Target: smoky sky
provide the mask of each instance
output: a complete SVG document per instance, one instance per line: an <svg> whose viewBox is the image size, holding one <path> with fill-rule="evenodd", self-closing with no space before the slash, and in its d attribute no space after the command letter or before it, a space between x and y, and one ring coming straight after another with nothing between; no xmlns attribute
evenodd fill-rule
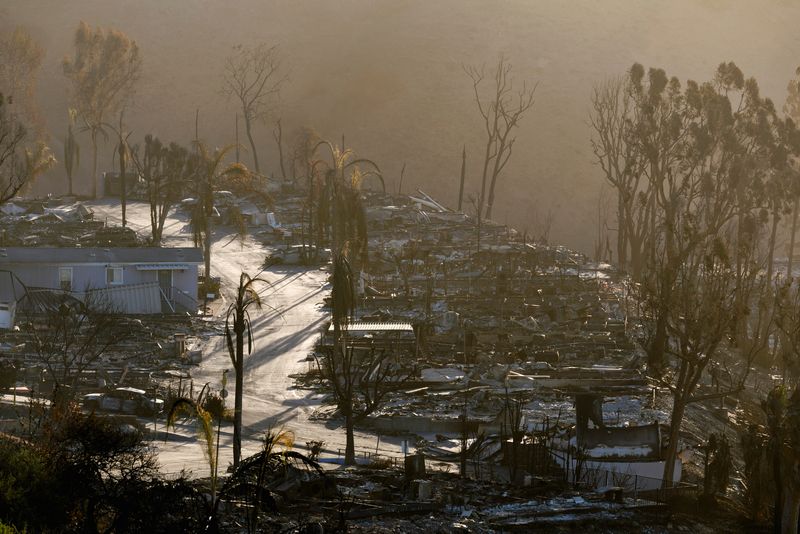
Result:
<svg viewBox="0 0 800 534"><path fill-rule="evenodd" d="M634 62L659 67L682 79L708 80L720 62L733 60L747 75L757 78L763 94L782 107L788 82L800 62L800 4L788 1L674 0L670 1L596 0L545 1L409 0L378 1L358 0L136 0L7 0L0 9L0 30L23 24L47 51L37 90L54 153L59 160L66 126L69 87L61 71L61 59L71 52L73 32L81 19L94 26L118 28L137 41L145 63L134 103L126 114L134 141L151 132L162 139L188 143L194 136L195 111L200 108L199 135L213 146L233 142L235 107L220 94L223 62L235 44L277 43L288 78L273 116L281 118L287 143L299 126L313 127L324 138L339 140L381 165L388 187L396 191L401 167L405 164L404 193L419 187L449 206L456 205L462 145L467 148L467 194L478 194L483 140L470 84L461 65L492 64L502 52L512 62L516 80L537 83L536 104L523 120L513 154L499 184L494 219L529 231L550 209L555 217L550 239L589 253L596 235L598 192L603 177L593 163L587 119L592 84L622 73ZM255 127L264 171L279 174L272 120ZM63 193L66 181L60 163L37 187L40 192ZM82 174L88 177L90 161L88 136L82 136ZM101 148L100 171L111 168L111 144Z"/></svg>

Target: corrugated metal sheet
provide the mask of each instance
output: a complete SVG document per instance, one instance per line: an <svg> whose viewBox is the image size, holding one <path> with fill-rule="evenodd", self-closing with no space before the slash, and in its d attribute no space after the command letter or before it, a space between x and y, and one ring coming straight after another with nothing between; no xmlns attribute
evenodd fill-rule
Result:
<svg viewBox="0 0 800 534"><path fill-rule="evenodd" d="M96 299L109 307L116 312L126 314L156 314L161 313L161 302L160 287L158 282L148 283L124 286L116 286L102 289L92 290L90 298Z"/></svg>
<svg viewBox="0 0 800 534"><path fill-rule="evenodd" d="M72 247L68 248L38 247L5 247L0 249L0 265L8 265L19 263L66 264L97 263L180 263L199 264L203 262L202 252L199 248L139 247L93 248L84 248Z"/></svg>
<svg viewBox="0 0 800 534"><path fill-rule="evenodd" d="M413 328L410 323L398 322L388 322L384 323L380 322L352 322L347 325L346 330L352 332L409 332L413 333ZM329 332L333 332L333 324L329 328Z"/></svg>
<svg viewBox="0 0 800 534"><path fill-rule="evenodd" d="M139 264L135 266L137 270L143 271L162 270L185 270L191 267L187 264L173 263L164 263L160 264Z"/></svg>

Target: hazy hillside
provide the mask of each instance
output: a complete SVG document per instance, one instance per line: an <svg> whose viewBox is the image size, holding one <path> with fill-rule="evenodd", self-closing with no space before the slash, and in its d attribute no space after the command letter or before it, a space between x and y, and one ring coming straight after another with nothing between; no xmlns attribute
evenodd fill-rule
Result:
<svg viewBox="0 0 800 534"><path fill-rule="evenodd" d="M586 120L591 84L607 76L621 73L635 61L665 68L669 74L707 80L719 62L732 60L761 83L762 92L782 104L787 83L800 61L800 4L786 0L678 0L666 1L602 0L539 1L417 0L372 1L220 0L6 0L0 8L0 25L4 30L18 23L27 27L48 51L39 86L39 99L49 126L56 155L60 155L67 109L67 84L61 73L60 59L71 51L71 38L78 21L119 28L138 41L143 53L146 70L130 120L136 139L148 133L185 142L193 136L195 108L200 108L201 137L217 145L233 141L233 110L219 94L222 61L235 43L251 44L261 40L280 45L291 77L283 92L280 113L287 131L308 124L327 137L339 139L341 135L362 155L377 160L395 188L401 166L406 162L405 192L420 187L452 206L456 201L461 145L468 146L469 191L478 191L480 129L463 63L492 63L502 51L512 60L517 76L539 83L535 106L523 123L514 155L499 190L496 219L524 228L530 225L536 207L557 213L552 238L589 252L594 237L599 174L593 166ZM268 169L276 170L270 124L257 131ZM51 174L47 187L55 191L63 184L63 166ZM84 141L85 163L89 162L88 141Z"/></svg>

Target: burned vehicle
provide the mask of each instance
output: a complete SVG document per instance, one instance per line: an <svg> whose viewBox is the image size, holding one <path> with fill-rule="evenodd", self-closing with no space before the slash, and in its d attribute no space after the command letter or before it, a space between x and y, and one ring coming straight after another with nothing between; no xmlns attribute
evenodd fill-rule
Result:
<svg viewBox="0 0 800 534"><path fill-rule="evenodd" d="M91 393L83 396L83 406L86 410L143 416L153 416L163 411L164 400L148 396L144 390L131 387L118 387L106 393Z"/></svg>

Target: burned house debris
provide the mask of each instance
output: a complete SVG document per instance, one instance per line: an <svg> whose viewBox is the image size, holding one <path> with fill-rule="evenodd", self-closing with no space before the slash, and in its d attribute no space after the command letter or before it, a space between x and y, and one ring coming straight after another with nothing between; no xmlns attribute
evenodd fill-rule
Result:
<svg viewBox="0 0 800 534"><path fill-rule="evenodd" d="M663 441L667 426L657 422L630 426L609 426L603 422L602 397L598 394L577 393L576 398L576 425L573 432L567 432L555 438L552 455L559 465L566 470L568 478L588 484L595 484L620 486L629 490L657 490L661 488L664 469L664 455L667 449ZM675 463L673 477L674 482L681 482L682 460Z"/></svg>
<svg viewBox="0 0 800 534"><path fill-rule="evenodd" d="M283 528L295 521L292 513L306 514L309 521L330 524L334 516L356 531L370 531L435 514L437 525L485 532L598 522L609 527L661 519L645 515L669 500L694 490L684 476L698 468L683 450L671 486L664 488L661 481L666 447L664 424L670 416L663 389L643 372L643 357L633 340L635 328L628 316L625 281L610 265L595 263L568 249L534 241L505 226L450 211L422 192L410 197L365 193L368 228L368 261L363 262L354 285L357 308L342 330L357 369L356 428L376 434L378 439L403 438L406 458L356 444L359 467L330 470L342 462L341 451L318 442L312 469L285 468L267 482L228 483L219 516L231 518L257 508ZM23 327L6 335L8 357L20 364L14 393L54 392L65 376L87 410L129 421L161 434L164 406L177 397L195 395L202 388L197 366L222 331L213 316L173 313L197 311L197 272L203 256L194 248L83 247L6 247L0 250L0 263L8 281L0 284L26 312ZM125 297L122 324L127 333L101 356L65 372L58 364L43 365L32 340L54 309L43 294L71 295L70 309L79 317L83 288L93 280L99 285L93 291L110 291L130 285L160 292L157 302ZM253 239L266 245L265 265L282 276L328 262L323 243L316 254L302 241L303 219L291 208L300 205L295 192L282 191L270 217L253 216L246 221ZM322 320L319 342L302 366L310 372L296 384L327 395L318 357L333 346L334 327ZM141 300L159 317L129 316ZM26 308L26 294L37 295L38 310ZM334 410L324 406L315 417L341 417ZM183 306L173 295L193 296ZM220 219L227 218L226 203L220 203Z"/></svg>
<svg viewBox="0 0 800 534"><path fill-rule="evenodd" d="M237 8L212 0L191 8L158 1L137 11L119 1L17 2L0 27L0 532L412 533L455 532L798 532L800 525L800 73L795 52L800 3L696 2L502 2L341 2L337 3L253 2ZM768 31L777 47L751 46Z"/></svg>
<svg viewBox="0 0 800 534"><path fill-rule="evenodd" d="M369 233L369 257L359 276L357 309L348 344L379 343L398 321L414 332L414 350L400 360L409 377L402 388L392 387L386 402L363 422L380 433L412 434L430 457L476 476L491 469L499 478L512 481L523 472L536 476L536 466L530 460L535 451L547 453L535 463L545 474L588 485L593 471L595 485L629 476L636 481L623 489L637 492L661 487L664 447L661 427L669 416L661 406L644 407L655 386L642 372L641 353L631 338L622 280L610 265L593 263L568 249L532 241L508 227L485 220L478 226L471 217L449 210L420 190L417 195L397 198L368 193L366 211ZM586 398L590 400L596 428L588 427ZM675 486L679 486L681 462L676 462Z"/></svg>

